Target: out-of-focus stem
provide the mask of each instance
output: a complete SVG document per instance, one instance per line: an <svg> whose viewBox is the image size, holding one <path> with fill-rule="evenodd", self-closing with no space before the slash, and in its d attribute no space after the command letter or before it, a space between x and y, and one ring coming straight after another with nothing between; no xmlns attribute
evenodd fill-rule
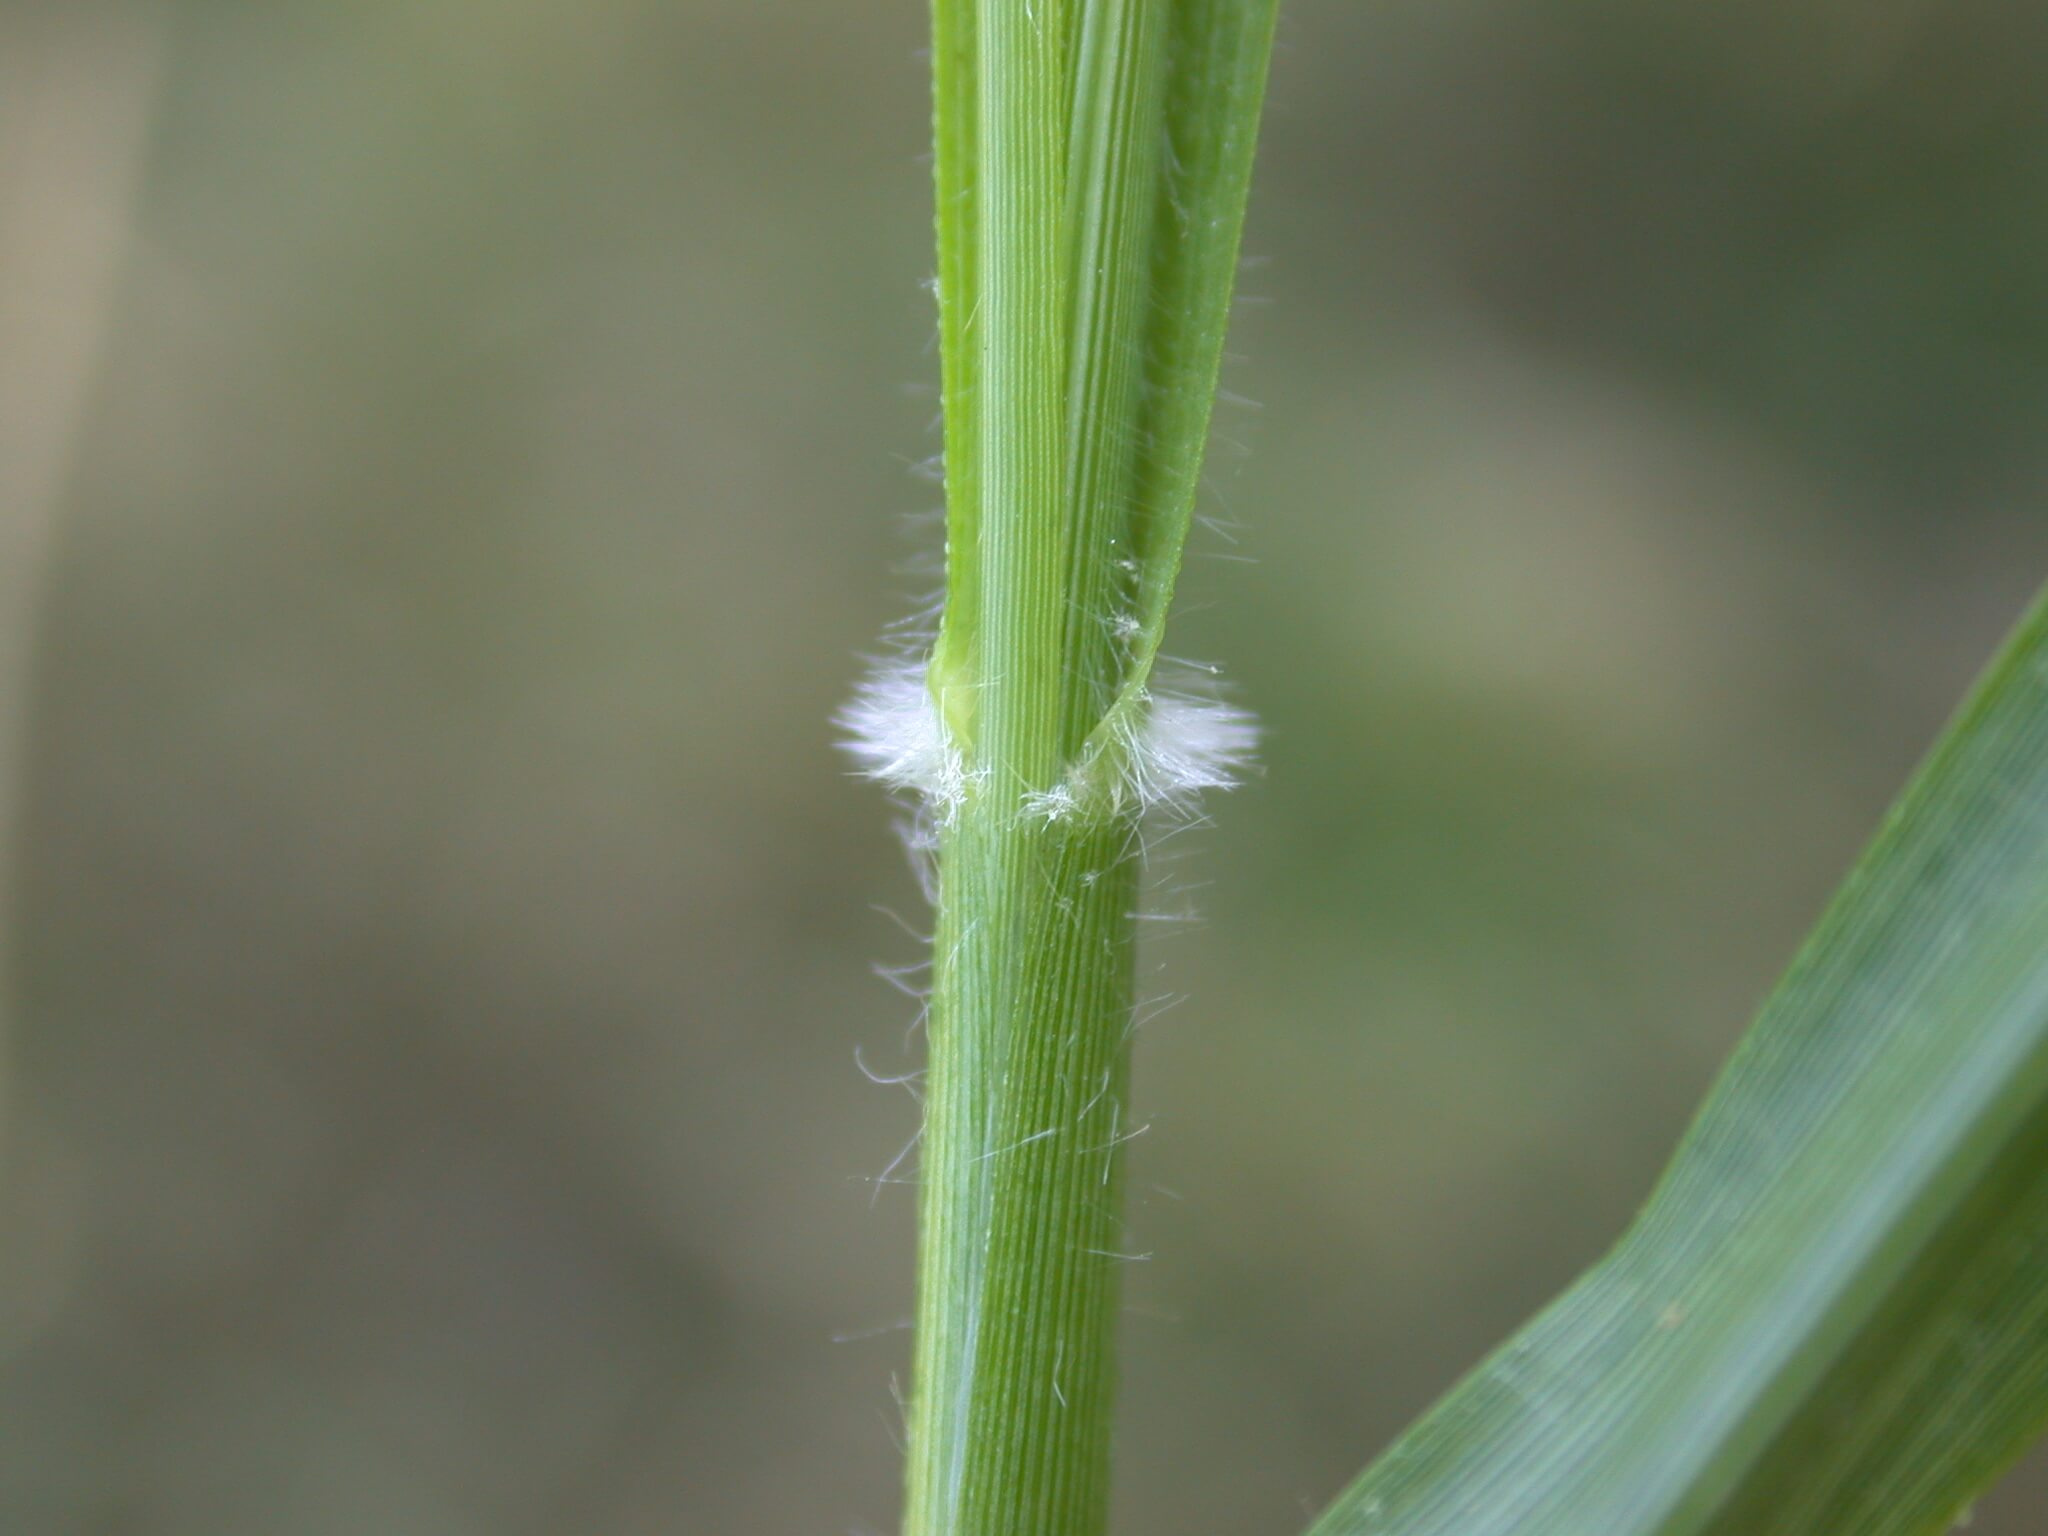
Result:
<svg viewBox="0 0 2048 1536"><path fill-rule="evenodd" d="M75 463L109 329L164 52L167 24L161 5L104 5L79 1L10 15L0 49L0 999L9 995L10 889L33 659L56 519Z"/></svg>

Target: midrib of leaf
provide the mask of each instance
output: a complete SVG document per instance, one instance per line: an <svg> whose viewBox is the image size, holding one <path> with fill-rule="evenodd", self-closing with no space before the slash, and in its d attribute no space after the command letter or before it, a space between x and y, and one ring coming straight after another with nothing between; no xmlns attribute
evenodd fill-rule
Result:
<svg viewBox="0 0 2048 1536"><path fill-rule="evenodd" d="M1642 1215L1615 1252L1476 1371L1335 1503L1312 1536L1821 1536L1912 1536L1936 1532L2048 1422L2048 605L2037 607L1944 739L1758 1019Z"/></svg>
<svg viewBox="0 0 2048 1536"><path fill-rule="evenodd" d="M921 1179L918 1333L909 1432L905 1530L917 1536L1091 1536L1105 1525L1120 1194L1137 876L1136 800L1087 792L1088 749L1121 699L1140 704L1173 581L1157 553L1186 537L1208 412L1153 397L1214 388L1259 95L1244 88L1255 40L1271 38L1272 0L935 0L933 12L938 276L947 491L947 598L928 680L964 770L965 793L942 813ZM1169 148L1211 141L1172 114L1242 118L1221 140L1238 149L1163 172ZM1209 93L1219 52L1235 60L1237 90ZM1055 788L1076 794L1051 815L1035 808Z"/></svg>

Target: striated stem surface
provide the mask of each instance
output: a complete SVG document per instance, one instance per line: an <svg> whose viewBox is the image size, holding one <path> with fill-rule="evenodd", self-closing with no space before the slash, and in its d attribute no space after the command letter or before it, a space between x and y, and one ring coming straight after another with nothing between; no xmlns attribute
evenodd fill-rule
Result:
<svg viewBox="0 0 2048 1536"><path fill-rule="evenodd" d="M922 1173L917 1341L907 1469L907 1536L1097 1536L1107 1524L1114 1318L1122 1253L1119 1148L1133 1130L1127 1105L1140 821L1157 807L1184 812L1199 789L1227 785L1250 747L1249 723L1215 697L1164 698L1152 671L1188 523L1220 355L1273 17L1272 0L933 0L935 185L947 501L947 600L930 656L884 671L847 712L855 749L877 778L919 794L938 879Z"/></svg>

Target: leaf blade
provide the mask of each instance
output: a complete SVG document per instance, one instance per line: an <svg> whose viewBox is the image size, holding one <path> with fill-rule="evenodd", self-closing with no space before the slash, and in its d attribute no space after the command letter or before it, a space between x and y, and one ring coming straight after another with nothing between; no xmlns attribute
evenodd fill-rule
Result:
<svg viewBox="0 0 2048 1536"><path fill-rule="evenodd" d="M1476 1370L1337 1500L1310 1536L1573 1536L1595 1530L1615 1536L1911 1536L1945 1529L1959 1508L2048 1421L2048 852L2048 602L2036 606L1929 759L1737 1051L1642 1214L1611 1254Z"/></svg>

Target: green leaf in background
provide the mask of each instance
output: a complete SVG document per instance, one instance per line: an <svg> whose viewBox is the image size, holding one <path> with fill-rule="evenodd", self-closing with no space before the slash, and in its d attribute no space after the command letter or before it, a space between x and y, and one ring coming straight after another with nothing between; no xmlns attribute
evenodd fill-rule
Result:
<svg viewBox="0 0 2048 1536"><path fill-rule="evenodd" d="M1314 1525L1310 1536L1906 1536L1943 1531L2048 1422L2048 601L2037 605L1919 774L1734 1056L1646 1208L1614 1251L1474 1372L1373 1465Z"/></svg>

